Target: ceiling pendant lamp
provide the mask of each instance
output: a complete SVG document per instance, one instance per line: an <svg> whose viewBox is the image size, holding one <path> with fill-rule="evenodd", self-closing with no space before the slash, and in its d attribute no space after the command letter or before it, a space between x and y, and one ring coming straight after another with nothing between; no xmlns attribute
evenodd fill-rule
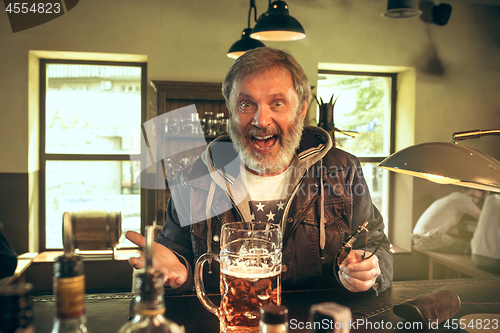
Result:
<svg viewBox="0 0 500 333"><path fill-rule="evenodd" d="M241 39L235 42L230 48L227 55L230 58L236 59L247 51L256 48L265 46L263 43L257 40L250 38L250 33L253 31L250 27L251 10L254 9L254 16L255 16L254 20L256 21L256 8L254 0L250 0L250 6L248 16L248 27L242 31Z"/></svg>
<svg viewBox="0 0 500 333"><path fill-rule="evenodd" d="M257 40L250 38L250 34L253 30L251 28L247 28L242 31L241 39L235 42L230 48L227 54L228 57L235 59L242 55L247 51L256 48L260 47L265 46L263 43Z"/></svg>
<svg viewBox="0 0 500 333"><path fill-rule="evenodd" d="M421 15L422 11L418 9L417 0L388 0L387 9L381 15L387 18L407 18Z"/></svg>
<svg viewBox="0 0 500 333"><path fill-rule="evenodd" d="M288 5L283 1L279 0L272 2L269 0L269 7L267 12L261 15L254 28L250 36L251 38L269 41L290 41L302 39L306 37L305 31L300 23L296 19L289 15Z"/></svg>

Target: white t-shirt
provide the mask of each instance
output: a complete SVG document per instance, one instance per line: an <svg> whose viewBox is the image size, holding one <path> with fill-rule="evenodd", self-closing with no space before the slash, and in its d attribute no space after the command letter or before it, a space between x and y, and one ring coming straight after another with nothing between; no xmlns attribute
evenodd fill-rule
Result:
<svg viewBox="0 0 500 333"><path fill-rule="evenodd" d="M287 200L290 194L291 189L289 185L291 176L291 168L289 168L284 172L275 176L267 176L265 177L256 175L246 170L247 186L250 200L249 204L252 215L252 221L263 222L270 222L279 223L282 219Z"/></svg>
<svg viewBox="0 0 500 333"><path fill-rule="evenodd" d="M413 231L413 234L424 236L429 236L435 233L439 233L443 234L448 232L453 227L457 225L463 215L479 209L468 196L460 192L454 192L446 196L437 200L429 206L419 219Z"/></svg>
<svg viewBox="0 0 500 333"><path fill-rule="evenodd" d="M471 249L473 254L485 256L491 258L500 259L500 194L494 194L488 196L485 200L478 222L477 226L471 241Z"/></svg>

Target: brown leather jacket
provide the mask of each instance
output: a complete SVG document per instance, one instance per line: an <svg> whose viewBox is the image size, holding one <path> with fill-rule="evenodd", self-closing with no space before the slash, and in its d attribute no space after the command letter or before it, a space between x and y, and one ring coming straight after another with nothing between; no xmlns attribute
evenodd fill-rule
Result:
<svg viewBox="0 0 500 333"><path fill-rule="evenodd" d="M315 127L305 127L300 146L292 163L296 171L292 176L291 183L293 189L283 216L283 261L282 280L284 289L339 287L338 268L335 259L345 239L361 225L368 220L368 251L373 251L378 243L383 242L377 253L381 274L372 289L376 293L383 291L393 282L393 264L389 241L383 231L384 227L381 214L373 204L358 160L355 156L333 147L330 136L322 129ZM240 180L241 169L230 162L238 159L228 137L222 137L211 143L200 159L178 173L171 200L168 205L166 221L158 237L158 241L172 250L188 268L188 281L178 289L166 291L171 294L189 291L193 289L193 268L198 257L208 251L219 252L219 238L221 225L225 222L247 220L250 214L247 201ZM213 273L206 275L205 286L208 292L219 293L219 272L217 263L212 263ZM356 242L353 248L365 248L365 232Z"/></svg>

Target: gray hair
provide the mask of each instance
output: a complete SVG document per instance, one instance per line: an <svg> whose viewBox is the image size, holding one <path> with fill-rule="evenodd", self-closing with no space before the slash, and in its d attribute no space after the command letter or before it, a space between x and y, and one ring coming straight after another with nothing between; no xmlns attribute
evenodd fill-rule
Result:
<svg viewBox="0 0 500 333"><path fill-rule="evenodd" d="M222 86L222 94L224 95L228 109L231 112L229 100L234 83L243 80L247 75L256 76L262 74L271 69L282 69L290 74L296 92L297 92L300 104L309 99L311 93L308 78L303 69L298 62L289 52L268 47L260 47L246 52L235 61L231 67L224 80Z"/></svg>

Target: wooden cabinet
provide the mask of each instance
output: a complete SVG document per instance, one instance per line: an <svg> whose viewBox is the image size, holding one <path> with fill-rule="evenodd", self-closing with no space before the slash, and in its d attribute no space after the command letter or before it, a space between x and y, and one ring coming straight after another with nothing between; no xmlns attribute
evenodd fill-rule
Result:
<svg viewBox="0 0 500 333"><path fill-rule="evenodd" d="M159 116L186 106L195 104L197 113L183 119L171 118L163 125L157 129L157 136L159 142L157 156L166 156L162 150L177 151L177 153L162 160L158 165L156 176L161 178L167 185L167 190L156 190L155 197L156 222L160 225L164 223L166 206L170 197L170 191L168 187L168 181L173 181L177 172L200 156L206 145L199 145L193 149L193 142L200 139L200 134L189 131L194 122L199 121L207 144L212 140L220 135L225 134L227 130L228 111L221 90L221 83L178 82L173 81L151 81L157 93L157 115Z"/></svg>

